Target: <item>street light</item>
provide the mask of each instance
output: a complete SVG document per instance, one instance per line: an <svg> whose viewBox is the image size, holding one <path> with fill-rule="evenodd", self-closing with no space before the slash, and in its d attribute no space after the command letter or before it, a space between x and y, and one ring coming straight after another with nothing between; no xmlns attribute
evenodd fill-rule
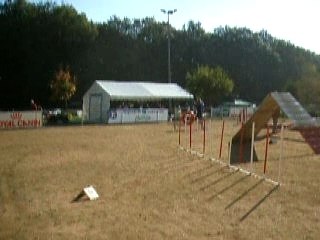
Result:
<svg viewBox="0 0 320 240"><path fill-rule="evenodd" d="M170 23L169 19L170 20L169 16L178 11L176 10L178 9L171 10L167 10L161 9L161 13L162 11L163 13L168 15L168 20L167 24L168 32L168 83L171 83L171 71L170 54L170 42L171 38L170 27Z"/></svg>

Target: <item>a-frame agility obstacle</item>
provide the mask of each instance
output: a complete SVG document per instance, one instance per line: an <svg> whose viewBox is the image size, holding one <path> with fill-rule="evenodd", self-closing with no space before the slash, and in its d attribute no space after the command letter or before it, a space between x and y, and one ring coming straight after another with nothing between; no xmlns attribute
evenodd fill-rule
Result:
<svg viewBox="0 0 320 240"><path fill-rule="evenodd" d="M247 122L243 124L239 131L232 137L232 145L230 157L230 164L247 162L253 157L253 160L258 160L254 149L253 156L251 154L251 141L253 136L256 137L262 129L266 127L268 122L272 117L273 123L273 127L272 131L275 132L279 116L281 111L290 119L292 128L299 130L306 141L311 147L316 154L320 154L320 129L315 119L310 116L309 114L293 96L288 92L272 92L266 96L257 110ZM255 126L254 135L252 135L252 128L253 122Z"/></svg>

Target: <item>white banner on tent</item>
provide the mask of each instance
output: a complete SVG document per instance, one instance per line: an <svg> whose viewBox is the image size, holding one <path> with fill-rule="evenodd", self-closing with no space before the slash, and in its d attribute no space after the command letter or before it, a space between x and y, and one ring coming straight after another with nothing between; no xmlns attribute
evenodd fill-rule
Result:
<svg viewBox="0 0 320 240"><path fill-rule="evenodd" d="M14 111L12 112L0 112L0 129L6 129L25 128L32 128L41 127L42 125L42 111Z"/></svg>
<svg viewBox="0 0 320 240"><path fill-rule="evenodd" d="M143 109L137 108L131 108L129 109L119 109L111 110L110 113L108 123L125 123L146 122L150 122L167 121L168 119L168 109L164 108L145 108L147 109L141 108Z"/></svg>

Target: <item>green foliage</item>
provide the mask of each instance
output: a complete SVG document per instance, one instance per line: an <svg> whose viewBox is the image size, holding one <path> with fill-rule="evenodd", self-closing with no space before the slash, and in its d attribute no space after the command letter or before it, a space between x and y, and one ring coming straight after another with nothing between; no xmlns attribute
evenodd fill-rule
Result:
<svg viewBox="0 0 320 240"><path fill-rule="evenodd" d="M296 93L297 97L307 109L310 112L318 116L320 116L320 107L319 109L320 103L320 73L315 73L312 75L310 75L304 79L302 79L296 82Z"/></svg>
<svg viewBox="0 0 320 240"><path fill-rule="evenodd" d="M167 82L168 72L168 62L167 21L158 22L153 18L136 19L120 18L113 16L105 23L94 23L88 20L86 16L77 12L72 6L63 4L59 5L50 1L33 3L24 0L0 1L0 109L7 109L29 107L29 99L34 98L45 107L52 104L49 97L51 93L50 84L54 73L59 65L70 66L77 78L77 91L73 98L80 103L83 95L95 79L104 79ZM314 85L308 82L309 76L317 76L320 72L320 56L295 46L288 42L274 38L265 31L254 32L246 28L219 27L210 32L205 32L200 23L190 21L180 31L171 27L171 61L172 81L183 87L187 86L186 73L193 74L192 70L202 66L220 66L234 82L232 96L242 98L251 101L259 102L271 91L282 91L288 89L295 95L303 99L307 93L298 90L302 84ZM213 94L203 93L211 104L215 104L227 96L218 91ZM223 89L223 93L231 94Z"/></svg>
<svg viewBox="0 0 320 240"><path fill-rule="evenodd" d="M220 67L211 68L208 66L199 66L196 70L191 73L188 72L186 78L187 83L187 87L195 96L200 97L205 100L206 104L213 105L219 104L223 99L225 97L229 96L232 92L234 85L233 81L224 70Z"/></svg>
<svg viewBox="0 0 320 240"><path fill-rule="evenodd" d="M28 99L35 98L45 107L51 104L49 96L51 91L49 87L54 72L59 64L68 65L72 68L79 77L79 83L83 84L83 80L82 76L83 70L87 63L86 55L97 34L95 25L87 21L85 15L78 14L72 6L64 5L59 6L50 2L41 2L36 4L25 1L5 1L0 7L0 82L1 86L0 91L0 108L22 108L28 106Z"/></svg>

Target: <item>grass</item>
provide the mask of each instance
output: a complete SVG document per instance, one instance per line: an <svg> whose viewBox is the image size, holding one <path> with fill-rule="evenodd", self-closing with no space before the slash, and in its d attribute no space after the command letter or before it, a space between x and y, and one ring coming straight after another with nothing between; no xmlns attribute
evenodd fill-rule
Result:
<svg viewBox="0 0 320 240"><path fill-rule="evenodd" d="M320 179L319 175L320 157L313 154L298 132L286 130L284 140L283 160L281 164L281 184L280 189L264 181L234 171L208 160L208 156L217 158L219 153L221 126L221 120L208 123L206 158L200 158L177 149L178 135L169 124L103 125L52 127L38 129L1 131L0 138L0 239L195 239L320 239ZM279 154L279 143L270 145L268 160L267 177L278 178ZM72 199L88 184L94 185L100 197L97 201L86 201L71 203ZM222 160L227 161L227 143L238 127L229 120L226 124L222 153ZM193 129L193 149L201 152L202 133ZM258 158L263 159L265 143L263 139L255 142ZM255 173L262 174L263 161L259 160L254 166ZM183 131L181 138L183 146L188 147L188 139ZM251 166L242 165L245 169Z"/></svg>

